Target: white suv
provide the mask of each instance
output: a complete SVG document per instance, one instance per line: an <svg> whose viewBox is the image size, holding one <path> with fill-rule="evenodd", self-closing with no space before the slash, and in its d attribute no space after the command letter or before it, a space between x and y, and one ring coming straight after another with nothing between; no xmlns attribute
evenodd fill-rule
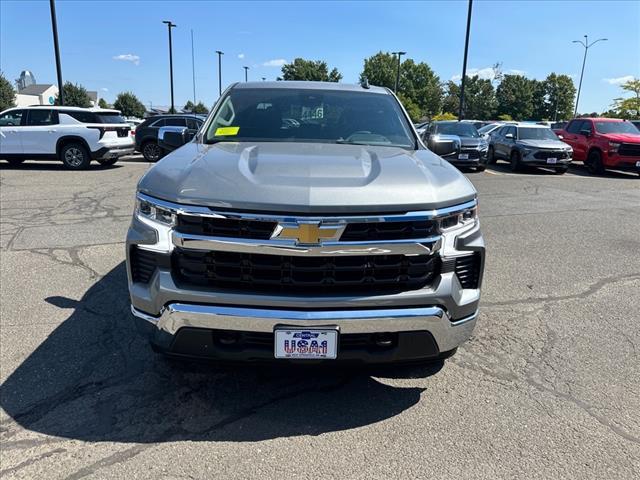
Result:
<svg viewBox="0 0 640 480"><path fill-rule="evenodd" d="M129 135L130 127L118 110L56 106L32 106L8 109L0 113L0 159L6 160L13 165L18 165L27 159L57 159L62 161L68 169L86 169L92 160L96 160L103 165L112 165L122 156L134 153L134 139Z"/></svg>

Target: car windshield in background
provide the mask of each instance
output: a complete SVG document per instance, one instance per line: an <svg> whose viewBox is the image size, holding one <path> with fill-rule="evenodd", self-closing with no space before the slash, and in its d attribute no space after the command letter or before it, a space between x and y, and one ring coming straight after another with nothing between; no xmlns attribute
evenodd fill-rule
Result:
<svg viewBox="0 0 640 480"><path fill-rule="evenodd" d="M249 141L331 143L393 146L415 148L415 141L410 132L410 127L396 100L391 95L370 93L321 90L269 88L234 89L229 93L216 113L205 135L205 143Z"/></svg>
<svg viewBox="0 0 640 480"><path fill-rule="evenodd" d="M127 123L127 122L120 114L112 113L96 113L100 123L112 124Z"/></svg>
<svg viewBox="0 0 640 480"><path fill-rule="evenodd" d="M437 124L436 133L441 134L450 135L454 135L466 137L479 137L478 131L473 124L469 123L459 122Z"/></svg>
<svg viewBox="0 0 640 480"><path fill-rule="evenodd" d="M493 123L484 126L478 129L478 133L482 135L482 134L489 133L501 125Z"/></svg>
<svg viewBox="0 0 640 480"><path fill-rule="evenodd" d="M559 140L557 136L551 129L547 128L530 128L522 127L518 129L518 138L521 140Z"/></svg>
<svg viewBox="0 0 640 480"><path fill-rule="evenodd" d="M632 123L628 122L600 122L596 121L595 124L596 132L604 134L616 133L631 134L637 135L639 134L638 130Z"/></svg>

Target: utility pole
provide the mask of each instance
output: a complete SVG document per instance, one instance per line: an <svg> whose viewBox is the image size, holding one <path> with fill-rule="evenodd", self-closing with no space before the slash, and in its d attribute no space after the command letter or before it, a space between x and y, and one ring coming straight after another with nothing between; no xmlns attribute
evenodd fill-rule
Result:
<svg viewBox="0 0 640 480"><path fill-rule="evenodd" d="M467 61L468 53L468 48L470 32L470 28L472 12L472 6L473 0L469 0L468 5L468 11L466 31L465 45L463 63L463 69L461 82L460 99L458 121L461 121L463 118L464 94L466 78Z"/></svg>
<svg viewBox="0 0 640 480"><path fill-rule="evenodd" d="M194 107L196 104L196 91L195 70L195 65L194 48L194 44L193 29L191 29L191 34L192 66L192 71L193 93L193 101Z"/></svg>
<svg viewBox="0 0 640 480"><path fill-rule="evenodd" d="M594 41L590 44L588 42L588 36L584 34L584 42L576 40L572 41L572 43L577 43L581 44L584 48L584 54L581 73L577 95L574 113L574 118L577 114L578 106L580 95L583 78L587 54L589 48L598 42L603 41L607 41L607 38L601 38Z"/></svg>
<svg viewBox="0 0 640 480"><path fill-rule="evenodd" d="M221 59L223 54L224 56L224 52L217 50L216 52L218 56L218 70L219 90L219 96L221 96L222 90L222 84L221 63Z"/></svg>
<svg viewBox="0 0 640 480"><path fill-rule="evenodd" d="M170 75L170 84L171 104L170 113L175 113L174 98L173 73L172 50L172 34L171 29L177 26L170 21L163 21L163 23L167 25L168 29L169 41L169 53Z"/></svg>
<svg viewBox="0 0 640 480"><path fill-rule="evenodd" d="M398 94L400 76L401 60L401 56L406 54L408 52L401 51L397 51L399 52L392 52L392 55L397 55L397 70L394 93Z"/></svg>
<svg viewBox="0 0 640 480"><path fill-rule="evenodd" d="M52 27L54 46L56 65L58 86L59 90L58 97L60 105L64 105L64 96L62 78L60 55L58 39L57 22L55 6L55 0L50 0L50 10Z"/></svg>
<svg viewBox="0 0 640 480"><path fill-rule="evenodd" d="M245 82L249 81L248 80L248 73L249 67L247 66L243 66L244 71L245 75Z"/></svg>

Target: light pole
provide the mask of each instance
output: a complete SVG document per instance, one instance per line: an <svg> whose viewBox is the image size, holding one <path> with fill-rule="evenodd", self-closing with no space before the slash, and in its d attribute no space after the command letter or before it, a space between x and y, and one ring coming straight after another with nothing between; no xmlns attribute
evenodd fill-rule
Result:
<svg viewBox="0 0 640 480"><path fill-rule="evenodd" d="M245 74L245 82L249 81L248 80L248 73L249 67L247 66L243 66L243 67Z"/></svg>
<svg viewBox="0 0 640 480"><path fill-rule="evenodd" d="M57 74L58 87L59 89L58 97L60 105L64 105L64 98L62 78L59 46L58 42L57 21L55 7L55 0L50 0L50 9L55 55Z"/></svg>
<svg viewBox="0 0 640 480"><path fill-rule="evenodd" d="M577 43L581 44L584 48L584 54L582 67L576 101L574 113L574 118L577 114L578 106L580 96L581 88L583 77L587 54L588 49L595 44L600 41L607 41L607 38L601 38L596 40L591 43L588 43L588 36L584 34L584 42L582 41L575 40L571 43Z"/></svg>
<svg viewBox="0 0 640 480"><path fill-rule="evenodd" d="M175 113L174 102L174 97L173 74L172 49L172 34L171 29L177 26L170 21L163 21L162 23L166 24L168 29L169 41L169 53L170 75L170 84L171 104L170 113Z"/></svg>
<svg viewBox="0 0 640 480"><path fill-rule="evenodd" d="M222 90L222 86L221 65L221 59L223 54L224 56L224 52L217 50L216 52L218 56L218 70L219 90L219 96L221 96Z"/></svg>
<svg viewBox="0 0 640 480"><path fill-rule="evenodd" d="M460 98L459 110L458 121L461 121L463 117L464 95L466 76L468 49L470 32L470 28L472 12L472 4L473 0L469 0L468 7L468 11L466 31L465 45L463 63L463 69L461 81Z"/></svg>
<svg viewBox="0 0 640 480"><path fill-rule="evenodd" d="M395 92L397 94L399 87L400 74L401 60L401 56L406 54L408 52L401 51L397 51L399 52L392 52L393 55L397 55L397 70L394 93Z"/></svg>

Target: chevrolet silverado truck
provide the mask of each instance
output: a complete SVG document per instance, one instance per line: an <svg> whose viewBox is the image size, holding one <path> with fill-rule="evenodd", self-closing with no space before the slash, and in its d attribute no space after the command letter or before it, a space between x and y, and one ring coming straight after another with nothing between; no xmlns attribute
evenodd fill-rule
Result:
<svg viewBox="0 0 640 480"><path fill-rule="evenodd" d="M584 163L590 173L595 174L602 174L607 169L625 170L640 173L640 132L630 121L608 118L577 118L570 121L564 129L555 131L562 140L573 148L573 159Z"/></svg>
<svg viewBox="0 0 640 480"><path fill-rule="evenodd" d="M425 147L398 99L387 88L331 83L278 81L234 84L225 91L200 130L192 139L187 131L160 130L159 142L175 149L146 172L138 183L135 209L126 242L127 268L132 313L141 329L149 335L153 349L172 356L201 357L230 362L384 363L439 360L453 354L459 345L470 337L477 318L486 249L477 215L477 194L472 184L457 169Z"/></svg>

